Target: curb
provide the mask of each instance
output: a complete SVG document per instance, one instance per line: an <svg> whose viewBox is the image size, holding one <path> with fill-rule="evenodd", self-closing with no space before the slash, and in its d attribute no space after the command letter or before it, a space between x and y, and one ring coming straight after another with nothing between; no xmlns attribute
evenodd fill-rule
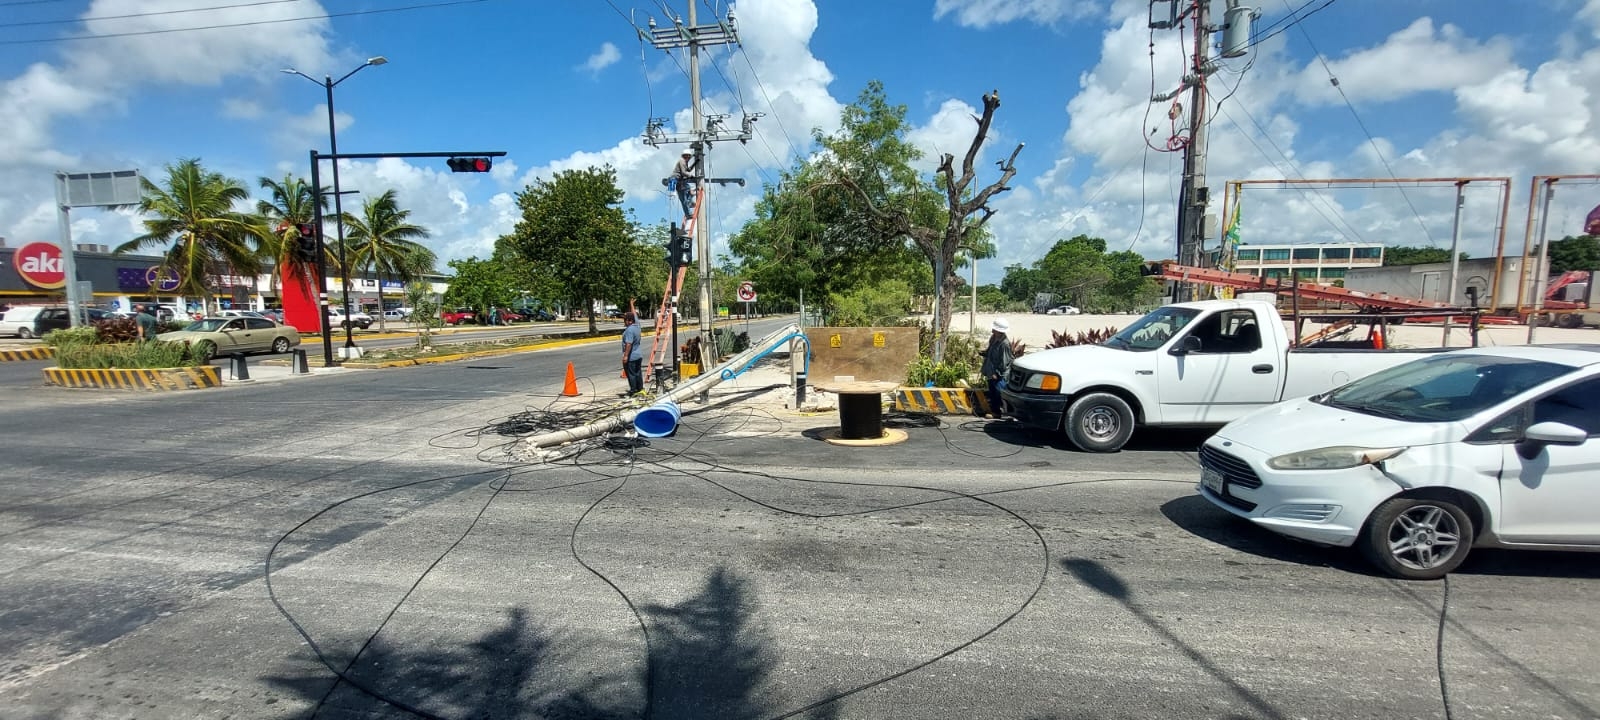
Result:
<svg viewBox="0 0 1600 720"><path fill-rule="evenodd" d="M342 366L353 369L375 369L412 366L503 355L588 344L610 340L621 335L608 335L603 330L600 336L567 340L556 340L548 342L503 348L497 348L471 352L415 358L370 362L361 360L343 361Z"/></svg>
<svg viewBox="0 0 1600 720"><path fill-rule="evenodd" d="M937 414L968 415L984 415L990 412L986 393L970 388L919 388L903 387L895 390L893 405L896 410Z"/></svg>
<svg viewBox="0 0 1600 720"><path fill-rule="evenodd" d="M42 346L38 347L0 350L0 362L15 361L48 360L55 357L54 348L49 346Z"/></svg>
<svg viewBox="0 0 1600 720"><path fill-rule="evenodd" d="M51 384L70 388L135 389L162 391L214 388L222 386L220 369L214 366L199 366L195 367L146 369L65 369L54 367L44 369L46 381Z"/></svg>

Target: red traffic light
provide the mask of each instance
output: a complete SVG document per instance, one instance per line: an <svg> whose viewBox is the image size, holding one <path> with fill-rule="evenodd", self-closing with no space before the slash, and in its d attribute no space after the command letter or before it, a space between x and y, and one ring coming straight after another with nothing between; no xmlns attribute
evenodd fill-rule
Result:
<svg viewBox="0 0 1600 720"><path fill-rule="evenodd" d="M492 159L485 157L478 157L476 158L450 158L447 163L450 168L453 172L489 172L492 168Z"/></svg>

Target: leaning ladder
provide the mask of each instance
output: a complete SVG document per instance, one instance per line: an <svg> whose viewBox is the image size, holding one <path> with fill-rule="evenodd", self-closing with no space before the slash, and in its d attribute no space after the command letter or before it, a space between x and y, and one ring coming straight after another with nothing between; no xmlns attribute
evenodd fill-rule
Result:
<svg viewBox="0 0 1600 720"><path fill-rule="evenodd" d="M653 382L655 378L656 368L662 366L671 354L672 335L671 330L675 311L677 307L677 299L673 294L674 287L681 293L688 265L680 265L673 273L675 277L669 279L669 283L664 290L662 302L656 315L652 346L644 368L647 381ZM696 190L692 214L683 218L683 233L693 238L704 197L704 188L702 184ZM676 369L669 369L665 376L674 377Z"/></svg>

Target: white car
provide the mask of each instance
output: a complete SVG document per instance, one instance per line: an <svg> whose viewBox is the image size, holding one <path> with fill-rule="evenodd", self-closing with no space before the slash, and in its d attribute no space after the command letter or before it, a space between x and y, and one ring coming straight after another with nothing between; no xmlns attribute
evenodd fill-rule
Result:
<svg viewBox="0 0 1600 720"><path fill-rule="evenodd" d="M353 310L348 318L344 317L342 305L329 305L329 325L335 327L358 327L362 329L368 329L374 322L370 316L359 310Z"/></svg>
<svg viewBox="0 0 1600 720"><path fill-rule="evenodd" d="M1230 423L1202 445L1200 494L1216 506L1277 533L1319 544L1357 548L1382 571L1406 579L1437 579L1459 566L1472 547L1600 551L1600 420L1600 345L1483 347L1442 353L1384 370L1322 394L1265 408Z"/></svg>
<svg viewBox="0 0 1600 720"><path fill-rule="evenodd" d="M1080 309L1069 305L1061 305L1048 309L1046 312L1047 315L1076 315L1081 314Z"/></svg>

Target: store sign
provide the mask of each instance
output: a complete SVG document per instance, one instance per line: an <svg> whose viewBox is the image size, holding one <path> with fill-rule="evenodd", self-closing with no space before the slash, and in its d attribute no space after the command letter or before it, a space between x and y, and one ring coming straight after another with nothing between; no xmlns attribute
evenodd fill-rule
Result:
<svg viewBox="0 0 1600 720"><path fill-rule="evenodd" d="M62 255L59 247L53 243L35 242L24 245L15 252L13 260L16 270L23 280L34 286L45 289L60 289L66 285L66 277Z"/></svg>

